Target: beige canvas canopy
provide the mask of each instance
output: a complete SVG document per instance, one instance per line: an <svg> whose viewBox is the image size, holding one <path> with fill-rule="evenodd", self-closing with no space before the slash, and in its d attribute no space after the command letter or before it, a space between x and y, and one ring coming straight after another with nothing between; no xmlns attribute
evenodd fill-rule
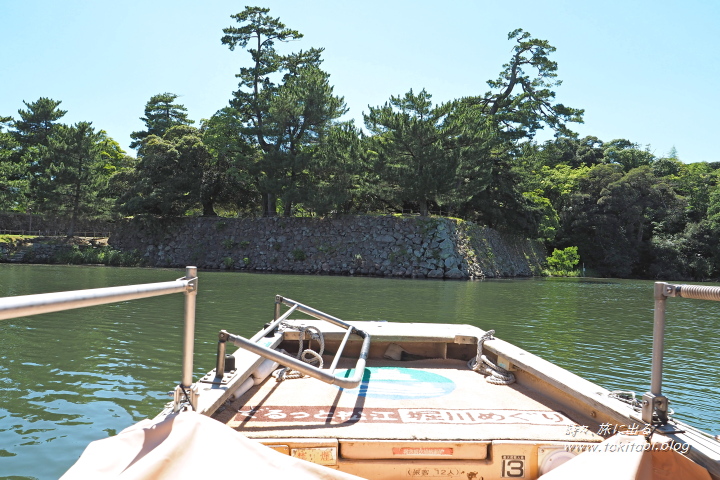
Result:
<svg viewBox="0 0 720 480"><path fill-rule="evenodd" d="M157 422L146 420L124 430L115 436L93 442L87 447L77 462L61 479L66 480L109 479L132 480L170 480L214 478L288 478L288 472L292 472L292 479L358 480L358 477L282 454L249 439L225 425L200 414L185 412Z"/></svg>

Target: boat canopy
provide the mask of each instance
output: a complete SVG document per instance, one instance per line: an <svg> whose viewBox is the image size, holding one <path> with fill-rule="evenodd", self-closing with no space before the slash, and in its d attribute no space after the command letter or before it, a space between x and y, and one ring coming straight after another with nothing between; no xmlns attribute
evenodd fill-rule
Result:
<svg viewBox="0 0 720 480"><path fill-rule="evenodd" d="M353 480L359 477L322 466L278 452L246 437L223 424L203 415L191 411L168 416L161 421L145 420L122 431L118 435L90 443L76 463L62 476L61 480L109 479L126 480L174 480L206 478L287 478L290 471L294 480L314 479L333 480Z"/></svg>

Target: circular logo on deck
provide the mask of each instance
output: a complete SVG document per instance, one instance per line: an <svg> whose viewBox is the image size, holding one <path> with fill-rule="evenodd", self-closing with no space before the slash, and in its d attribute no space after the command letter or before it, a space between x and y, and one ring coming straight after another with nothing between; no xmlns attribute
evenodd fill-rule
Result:
<svg viewBox="0 0 720 480"><path fill-rule="evenodd" d="M375 398L394 399L412 399L440 397L451 393L456 387L454 382L448 378L438 374L422 370L394 367L366 367L361 385L354 389L345 389L346 393L350 394L354 393L360 396ZM354 370L347 370L344 376L349 377L353 376Z"/></svg>

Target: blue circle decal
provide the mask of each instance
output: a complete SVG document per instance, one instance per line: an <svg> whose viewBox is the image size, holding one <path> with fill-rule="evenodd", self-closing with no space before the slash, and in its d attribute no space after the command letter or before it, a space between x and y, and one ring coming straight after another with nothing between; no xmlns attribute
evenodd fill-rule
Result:
<svg viewBox="0 0 720 480"><path fill-rule="evenodd" d="M448 378L438 374L422 370L397 367L367 367L360 387L353 389L344 389L345 393L354 394L366 397L390 399L409 399L432 398L443 396L453 392L456 386L454 382ZM354 370L346 370L345 377L353 376Z"/></svg>

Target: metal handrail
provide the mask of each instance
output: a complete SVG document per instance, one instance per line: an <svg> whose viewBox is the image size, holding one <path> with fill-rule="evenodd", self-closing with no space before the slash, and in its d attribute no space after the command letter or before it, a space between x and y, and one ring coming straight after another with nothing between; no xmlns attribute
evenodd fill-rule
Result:
<svg viewBox="0 0 720 480"><path fill-rule="evenodd" d="M370 347L371 339L369 334L335 317L295 301L276 295L275 321L261 332L249 340L241 336L223 331L228 341L239 347L293 369L324 382L348 389L356 388L361 384ZM272 330L295 309L321 320L326 321L347 330L342 342L333 360L329 371L320 369L302 361L256 343L267 332ZM334 371L350 335L352 332L363 339L359 357L356 363L354 376L348 378L334 375ZM280 317L279 308L280 303L290 307L289 311Z"/></svg>
<svg viewBox="0 0 720 480"><path fill-rule="evenodd" d="M184 390L192 386L196 294L198 285L197 267L189 266L186 270L186 276L174 281L124 286L90 289L0 298L0 320L4 320L32 315L48 313L138 299L183 292L185 296L182 381L175 394L175 410L177 410L184 396L194 407L194 402L188 398L188 393Z"/></svg>
<svg viewBox="0 0 720 480"><path fill-rule="evenodd" d="M655 414L662 425L668 422L668 399L662 393L662 380L666 302L669 297L680 297L694 299L720 301L720 287L712 286L686 285L681 284L677 285L664 282L656 282L654 286L654 296L655 302L654 311L653 344L650 392L643 395L642 408L642 420L647 423L653 423Z"/></svg>
<svg viewBox="0 0 720 480"><path fill-rule="evenodd" d="M175 281L137 285L122 286L60 292L8 297L0 299L0 320L4 320L26 316L48 313L124 301L157 296L174 293L185 292L191 284L191 280L179 279Z"/></svg>

